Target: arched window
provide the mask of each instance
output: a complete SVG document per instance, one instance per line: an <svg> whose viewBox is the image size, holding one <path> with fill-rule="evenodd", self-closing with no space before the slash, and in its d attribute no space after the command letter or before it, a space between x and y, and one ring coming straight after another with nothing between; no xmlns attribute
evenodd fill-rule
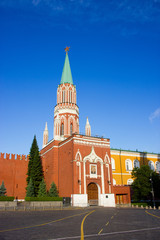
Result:
<svg viewBox="0 0 160 240"><path fill-rule="evenodd" d="M159 174L160 172L160 162L157 161L156 164L156 170Z"/></svg>
<svg viewBox="0 0 160 240"><path fill-rule="evenodd" d="M64 124L62 122L61 127L61 135L64 135Z"/></svg>
<svg viewBox="0 0 160 240"><path fill-rule="evenodd" d="M132 171L132 161L129 159L128 159L125 161L126 165L126 171Z"/></svg>
<svg viewBox="0 0 160 240"><path fill-rule="evenodd" d="M62 95L62 101L64 104L65 100L65 90L63 90Z"/></svg>
<svg viewBox="0 0 160 240"><path fill-rule="evenodd" d="M133 183L133 179L128 179L127 181L127 185L131 185Z"/></svg>
<svg viewBox="0 0 160 240"><path fill-rule="evenodd" d="M154 163L153 161L149 161L148 164L150 168L150 169L154 171L155 170Z"/></svg>
<svg viewBox="0 0 160 240"><path fill-rule="evenodd" d="M72 100L72 91L70 89L69 94L69 101L71 104Z"/></svg>
<svg viewBox="0 0 160 240"><path fill-rule="evenodd" d="M140 166L140 164L138 160L134 160L134 168L139 168Z"/></svg>
<svg viewBox="0 0 160 240"><path fill-rule="evenodd" d="M70 127L70 135L72 135L73 131L73 124L71 122Z"/></svg>
<svg viewBox="0 0 160 240"><path fill-rule="evenodd" d="M117 180L113 179L113 185L116 185L116 181Z"/></svg>
<svg viewBox="0 0 160 240"><path fill-rule="evenodd" d="M115 170L115 160L112 158L111 157L112 170Z"/></svg>

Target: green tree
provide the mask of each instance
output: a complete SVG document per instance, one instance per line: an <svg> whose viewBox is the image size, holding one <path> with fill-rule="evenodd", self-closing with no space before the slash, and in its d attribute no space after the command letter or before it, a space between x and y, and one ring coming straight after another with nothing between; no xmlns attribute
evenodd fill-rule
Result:
<svg viewBox="0 0 160 240"><path fill-rule="evenodd" d="M45 197L47 195L46 184L44 180L43 178L39 186L38 195L36 196L41 197Z"/></svg>
<svg viewBox="0 0 160 240"><path fill-rule="evenodd" d="M32 179L32 180L34 188L34 193L36 197L38 193L39 186L43 178L43 172L41 158L39 152L38 144L37 143L36 136L34 136L34 137L30 151L29 156L28 170L27 175L27 184L29 184L31 177Z"/></svg>
<svg viewBox="0 0 160 240"><path fill-rule="evenodd" d="M28 185L26 189L27 189L26 196L27 197L35 197L34 187L33 182L31 177Z"/></svg>
<svg viewBox="0 0 160 240"><path fill-rule="evenodd" d="M143 165L139 168L134 168L132 171L132 177L134 180L134 182L132 184L133 192L133 196L134 200L138 201L140 200L144 200L151 196L151 181L150 179L153 172L148 165Z"/></svg>
<svg viewBox="0 0 160 240"><path fill-rule="evenodd" d="M36 137L35 135L30 149L29 157L28 168L27 176L28 174L27 179L27 183L28 185L31 177L33 162L34 156L36 151L38 150L39 151L37 142Z"/></svg>
<svg viewBox="0 0 160 240"><path fill-rule="evenodd" d="M57 188L55 183L53 181L51 184L51 187L49 191L49 196L52 197L58 197L59 196Z"/></svg>
<svg viewBox="0 0 160 240"><path fill-rule="evenodd" d="M34 188L35 194L35 196L37 196L39 188L39 186L43 178L43 172L41 159L38 149L37 149L34 156L33 161L32 169L31 170L31 174L33 181Z"/></svg>
<svg viewBox="0 0 160 240"><path fill-rule="evenodd" d="M0 196L5 196L6 192L7 192L4 184L4 181L2 181L2 183L0 187Z"/></svg>

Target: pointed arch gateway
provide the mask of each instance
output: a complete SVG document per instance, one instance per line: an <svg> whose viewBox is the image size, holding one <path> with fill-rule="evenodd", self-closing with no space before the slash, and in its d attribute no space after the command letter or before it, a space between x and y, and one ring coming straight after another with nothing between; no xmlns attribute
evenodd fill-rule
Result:
<svg viewBox="0 0 160 240"><path fill-rule="evenodd" d="M88 184L87 189L88 198L88 202L90 206L93 205L98 205L98 187L96 183L92 182Z"/></svg>

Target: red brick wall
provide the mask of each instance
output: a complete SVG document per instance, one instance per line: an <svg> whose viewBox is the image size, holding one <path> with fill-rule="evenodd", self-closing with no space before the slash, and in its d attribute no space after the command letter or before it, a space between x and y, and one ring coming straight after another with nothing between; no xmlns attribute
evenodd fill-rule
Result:
<svg viewBox="0 0 160 240"><path fill-rule="evenodd" d="M71 140L71 137L69 137L69 138L59 144L59 151L58 155L59 159L59 171L58 169L59 177L58 181L59 189L59 195L65 197L70 197L74 190L73 182L73 178L74 172L73 167L73 140ZM69 141L70 139L71 141Z"/></svg>
<svg viewBox="0 0 160 240"><path fill-rule="evenodd" d="M128 186L122 186L124 185L120 186L116 185L114 186L113 187L113 192L114 190L116 205L117 203L117 199L116 195L123 195L123 203L126 204L130 203L131 202L130 191L130 187Z"/></svg>
<svg viewBox="0 0 160 240"><path fill-rule="evenodd" d="M3 156L5 155L1 153L0 156L0 186L3 180L7 191L7 196L13 196L16 198L23 199L25 198L26 190L26 181L28 165L28 160L25 155L19 156L21 155L17 155L15 159L15 154L6 154L6 157Z"/></svg>

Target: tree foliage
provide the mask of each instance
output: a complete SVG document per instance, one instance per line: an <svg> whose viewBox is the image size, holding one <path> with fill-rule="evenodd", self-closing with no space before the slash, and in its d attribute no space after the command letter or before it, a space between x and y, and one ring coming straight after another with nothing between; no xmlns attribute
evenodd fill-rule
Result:
<svg viewBox="0 0 160 240"><path fill-rule="evenodd" d="M51 184L51 187L49 191L49 196L52 197L58 197L59 196L57 188L55 183L53 181Z"/></svg>
<svg viewBox="0 0 160 240"><path fill-rule="evenodd" d="M137 201L149 199L153 198L152 197L151 190L152 192L152 185L154 191L155 197L158 197L160 194L159 195L160 182L160 178L159 174L158 174L152 170L150 168L148 165L143 165L139 168L134 168L132 172L132 177L134 180L133 184L132 182L133 195L133 199Z"/></svg>
<svg viewBox="0 0 160 240"><path fill-rule="evenodd" d="M28 185L31 177L31 175L32 169L34 156L36 151L40 149L38 149L37 139L36 141L36 137L35 135L30 149L29 158L28 169L27 176L28 174L27 179L27 183Z"/></svg>
<svg viewBox="0 0 160 240"><path fill-rule="evenodd" d="M34 189L35 196L37 196L39 188L39 186L43 178L43 172L41 158L39 153L39 149L37 143L36 136L34 136L33 142L30 150L30 154L29 158L28 169L27 175L28 175L27 179L27 183L29 183L30 179L32 178Z"/></svg>
<svg viewBox="0 0 160 240"><path fill-rule="evenodd" d="M46 184L43 178L41 182L42 183L40 183L37 197L43 197L47 196Z"/></svg>
<svg viewBox="0 0 160 240"><path fill-rule="evenodd" d="M27 187L26 197L35 197L34 187L33 182L31 177L29 183Z"/></svg>
<svg viewBox="0 0 160 240"><path fill-rule="evenodd" d="M7 191L6 190L4 183L4 181L2 181L2 183L0 187L0 196L5 196Z"/></svg>

